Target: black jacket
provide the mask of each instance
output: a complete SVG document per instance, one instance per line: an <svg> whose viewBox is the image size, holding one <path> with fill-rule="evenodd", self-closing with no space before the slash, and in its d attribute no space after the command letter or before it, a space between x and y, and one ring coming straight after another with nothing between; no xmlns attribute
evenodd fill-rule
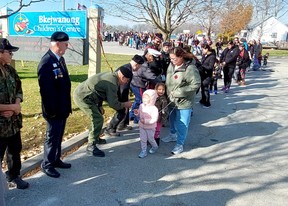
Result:
<svg viewBox="0 0 288 206"><path fill-rule="evenodd" d="M239 53L240 51L238 46L233 46L232 48L227 50L224 55L225 55L223 60L222 59L222 63L224 61L227 64L224 66L234 66L235 68L237 60L237 59L239 55Z"/></svg>
<svg viewBox="0 0 288 206"><path fill-rule="evenodd" d="M38 66L38 81L40 88L40 92L42 103L42 113L44 118L64 119L68 117L71 112L72 114L71 99L71 84L68 72L65 68L63 68L54 53L50 49L42 58Z"/></svg>
<svg viewBox="0 0 288 206"><path fill-rule="evenodd" d="M204 79L208 77L212 77L214 67L215 61L216 63L216 58L215 53L211 53L208 55L203 55L201 61L202 65L202 69L203 71L199 74L201 75L201 79Z"/></svg>

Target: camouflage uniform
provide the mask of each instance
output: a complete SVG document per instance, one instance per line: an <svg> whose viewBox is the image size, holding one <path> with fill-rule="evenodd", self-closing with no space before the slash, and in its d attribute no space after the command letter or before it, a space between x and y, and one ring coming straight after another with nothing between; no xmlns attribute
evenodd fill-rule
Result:
<svg viewBox="0 0 288 206"><path fill-rule="evenodd" d="M3 159L5 151L8 147L7 163L8 161L8 170L6 173L9 182L19 176L21 167L21 163L20 154L22 147L21 139L20 134L20 130L22 127L22 117L21 113L8 118L7 118L0 115L0 156L1 164ZM23 94L21 85L21 81L16 71L13 67L8 65L3 65L5 66L0 65L0 104L15 104L17 98L23 99Z"/></svg>
<svg viewBox="0 0 288 206"><path fill-rule="evenodd" d="M119 102L117 94L119 87L116 73L107 72L105 73L100 73L92 76L82 83L75 89L74 94L74 101L83 112L89 116L92 121L92 124L89 133L88 142L91 143L97 141L99 138L104 121L103 117L98 108L102 106L103 101L107 101L109 106L114 109L117 110L123 109L124 107L123 103Z"/></svg>

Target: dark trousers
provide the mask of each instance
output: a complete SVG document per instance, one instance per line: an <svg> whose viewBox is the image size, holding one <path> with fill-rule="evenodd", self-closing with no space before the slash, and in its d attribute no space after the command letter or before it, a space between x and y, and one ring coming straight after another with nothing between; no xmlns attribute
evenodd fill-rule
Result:
<svg viewBox="0 0 288 206"><path fill-rule="evenodd" d="M233 66L229 65L225 65L227 66L224 66L223 70L224 78L224 86L228 88L230 88L232 79L232 77L234 73L235 66L231 65Z"/></svg>
<svg viewBox="0 0 288 206"><path fill-rule="evenodd" d="M124 127L124 126L129 124L129 119L128 110L127 112L125 107L124 109L118 110L116 112L107 126L107 130L112 130L115 132L118 126ZM121 94L120 90L117 95L118 95L118 98L119 102L127 102L129 99L129 88L125 88L122 92Z"/></svg>
<svg viewBox="0 0 288 206"><path fill-rule="evenodd" d="M211 77L208 77L204 79L201 82L201 96L202 96L201 100L200 100L203 105L206 106L211 106L210 101L210 97L209 86L211 81Z"/></svg>
<svg viewBox="0 0 288 206"><path fill-rule="evenodd" d="M61 145L64 132L66 123L66 119L50 119L46 118L47 125L46 128L46 137L44 143L44 158L42 163L42 167L45 168L53 167L53 166L56 162L60 160L61 154Z"/></svg>
<svg viewBox="0 0 288 206"><path fill-rule="evenodd" d="M218 90L217 83L218 79L218 75L217 74L213 77L212 77L210 85L210 90L211 92L214 87L214 91L217 91Z"/></svg>
<svg viewBox="0 0 288 206"><path fill-rule="evenodd" d="M6 149L7 149L7 161L8 171L6 172L6 176L8 181L11 181L16 178L20 175L21 164L21 160L20 155L22 148L21 137L20 132L19 132L14 135L10 137L4 137L6 138L0 137L0 155L1 165L3 160Z"/></svg>

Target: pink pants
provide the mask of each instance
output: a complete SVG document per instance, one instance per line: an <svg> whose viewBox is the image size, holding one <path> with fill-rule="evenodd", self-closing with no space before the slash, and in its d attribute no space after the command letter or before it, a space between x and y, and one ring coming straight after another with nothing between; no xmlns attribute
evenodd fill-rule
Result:
<svg viewBox="0 0 288 206"><path fill-rule="evenodd" d="M154 138L156 139L160 138L160 133L162 125L162 123L161 122L157 122L155 133Z"/></svg>
<svg viewBox="0 0 288 206"><path fill-rule="evenodd" d="M147 151L147 140L150 143L153 148L158 148L158 146L154 138L155 130L156 129L144 129L140 127L139 129L140 133L140 137L141 149L143 151Z"/></svg>

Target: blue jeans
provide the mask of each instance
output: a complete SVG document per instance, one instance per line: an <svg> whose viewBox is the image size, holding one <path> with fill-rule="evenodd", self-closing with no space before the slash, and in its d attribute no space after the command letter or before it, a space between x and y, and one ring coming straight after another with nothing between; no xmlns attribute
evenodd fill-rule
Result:
<svg viewBox="0 0 288 206"><path fill-rule="evenodd" d="M185 140L186 140L188 129L190 122L192 109L178 109L174 108L170 113L169 119L170 125L170 133L175 134L176 132L177 136L177 144L182 145L184 145Z"/></svg>
<svg viewBox="0 0 288 206"><path fill-rule="evenodd" d="M135 99L130 112L129 111L129 116L130 120L132 118L134 119L134 123L138 123L139 122L139 118L136 116L135 115L133 110L135 109L139 109L139 107L142 102L142 96L144 92L146 89L133 86L132 84L131 86L132 92L134 93Z"/></svg>

